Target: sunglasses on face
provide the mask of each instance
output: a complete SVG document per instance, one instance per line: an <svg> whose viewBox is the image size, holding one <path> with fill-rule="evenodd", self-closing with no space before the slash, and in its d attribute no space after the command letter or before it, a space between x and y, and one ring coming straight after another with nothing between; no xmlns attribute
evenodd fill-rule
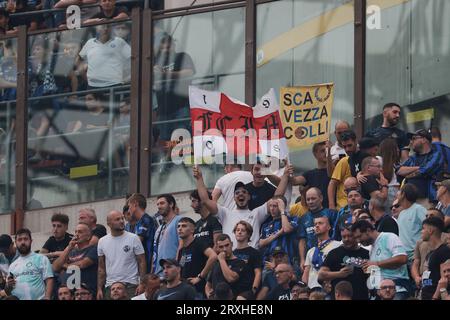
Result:
<svg viewBox="0 0 450 320"><path fill-rule="evenodd" d="M398 204L393 205L391 206L391 210L396 209L397 209L401 206Z"/></svg>

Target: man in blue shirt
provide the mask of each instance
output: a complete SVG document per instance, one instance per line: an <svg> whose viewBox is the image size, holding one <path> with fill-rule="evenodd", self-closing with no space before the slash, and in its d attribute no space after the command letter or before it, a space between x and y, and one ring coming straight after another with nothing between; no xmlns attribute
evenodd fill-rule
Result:
<svg viewBox="0 0 450 320"><path fill-rule="evenodd" d="M271 219L263 224L261 228L261 234L259 244L260 248L264 248L264 261L270 261L275 248L282 248L288 255L290 263L293 264L296 257L298 257L297 243L296 239L297 233L295 232L298 226L298 221L296 217L290 217L285 211L287 199L283 196L276 196L269 200L268 205L269 212L271 215Z"/></svg>
<svg viewBox="0 0 450 320"><path fill-rule="evenodd" d="M136 193L129 198L127 202L130 215L132 220L136 221L133 227L126 231L134 233L139 236L145 251L145 254L147 266L147 273L149 273L151 268L151 261L153 254L154 249L153 245L155 233L157 228L157 224L154 218L150 217L145 211L147 204L146 198L142 194Z"/></svg>
<svg viewBox="0 0 450 320"><path fill-rule="evenodd" d="M158 196L156 204L158 208L158 211L163 218L163 223L158 228L155 234L154 240L153 263L153 267L152 272L162 277L163 275L163 269L160 264L160 260L165 259L175 259L176 257L179 246L179 237L177 231L178 222L182 217L176 214L175 210L176 206L175 198L170 194L164 194L159 196Z"/></svg>
<svg viewBox="0 0 450 320"><path fill-rule="evenodd" d="M335 210L331 210L327 208L323 208L322 202L323 198L321 191L317 188L310 188L306 194L306 200L309 211L299 219L298 226L298 231L300 240L299 243L300 265L301 270L304 270L304 266L306 258L306 254L308 250L316 246L317 246L317 238L314 232L314 219L323 216L327 216L331 226L335 225L337 213ZM330 238L333 234L333 228L330 232Z"/></svg>
<svg viewBox="0 0 450 320"><path fill-rule="evenodd" d="M412 146L415 154L408 158L397 171L397 175L405 177L407 183L411 183L416 186L419 191L419 199L427 199L431 201L436 200L436 188L434 184L436 180L437 175L443 172L443 165L444 163L442 155L432 144L431 134L426 129L421 129L412 134L411 133Z"/></svg>
<svg viewBox="0 0 450 320"><path fill-rule="evenodd" d="M407 159L409 152L407 148L409 144L409 140L407 134L401 129L397 128L400 118L401 110L400 106L396 103L391 103L384 104L383 111L383 122L381 126L374 129L366 133L364 137L374 138L376 142L380 144L385 138L391 137L396 139L399 150L401 150L401 158L403 161Z"/></svg>

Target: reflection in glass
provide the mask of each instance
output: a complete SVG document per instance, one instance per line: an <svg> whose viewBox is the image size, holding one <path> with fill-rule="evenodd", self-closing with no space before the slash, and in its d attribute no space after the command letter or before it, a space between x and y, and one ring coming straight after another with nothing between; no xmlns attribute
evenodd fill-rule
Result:
<svg viewBox="0 0 450 320"><path fill-rule="evenodd" d="M16 93L17 71L17 39L7 39L0 42L0 137L0 213L8 212L13 209L14 205L15 183L15 129L16 107Z"/></svg>
<svg viewBox="0 0 450 320"><path fill-rule="evenodd" d="M29 84L28 106L29 110L28 133L28 209L100 200L125 195L128 187L129 157L128 153L129 137L130 88L131 48L128 42L131 29L131 23L122 23L34 36L29 37L29 57L28 62Z"/></svg>
<svg viewBox="0 0 450 320"><path fill-rule="evenodd" d="M353 79L354 67L353 46L354 32L353 1L343 0L334 1L322 0L311 1L303 0L284 0L257 5L257 53L256 86L257 98L273 87L279 93L279 87L335 83L335 94L332 115L332 126L333 130L338 120L345 120L352 124L354 111L354 83ZM305 150L290 153L290 160L298 172L315 167L316 162L311 151L312 147Z"/></svg>
<svg viewBox="0 0 450 320"><path fill-rule="evenodd" d="M152 152L151 185L152 194L161 194L167 192L177 192L192 190L194 186L191 169L184 164L177 165L172 162L173 154L188 160L191 155L191 124L189 102L189 84L203 89L223 92L244 102L245 38L245 10L240 8L166 19L158 21L154 25L154 48L152 99ZM205 169L206 183L210 186L223 172L223 165L212 165Z"/></svg>

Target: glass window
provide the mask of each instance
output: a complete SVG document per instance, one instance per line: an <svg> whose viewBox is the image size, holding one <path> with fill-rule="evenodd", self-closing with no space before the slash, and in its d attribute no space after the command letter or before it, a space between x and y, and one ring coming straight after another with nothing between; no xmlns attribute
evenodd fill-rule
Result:
<svg viewBox="0 0 450 320"><path fill-rule="evenodd" d="M185 138L179 135L180 129L184 129L190 132L190 116L188 90L190 84L206 90L221 91L241 101L245 100L244 85L245 55L245 8L227 10L166 19L157 21L154 27L154 35L153 104L152 108L153 114L152 131L153 135L151 179L151 189L153 194L191 190L195 188L191 169L184 165L174 165L171 155ZM204 168L205 181L210 188L223 172L221 165L212 165Z"/></svg>
<svg viewBox="0 0 450 320"><path fill-rule="evenodd" d="M0 41L0 213L10 212L14 207L15 183L15 141L16 97L17 67L17 38L5 39Z"/></svg>
<svg viewBox="0 0 450 320"><path fill-rule="evenodd" d="M399 4L388 4L384 1L373 1L381 10L379 17L380 24L378 29L374 15L367 29L366 94L366 108L367 130L382 125L382 106L389 102L396 102L402 106L402 113L400 127L411 132L421 128L429 128L431 124L440 128L444 142L450 143L448 133L450 128L449 115L449 99L450 87L449 83L450 57L450 21L446 18L450 12L450 2L444 0L428 1L413 0Z"/></svg>
<svg viewBox="0 0 450 320"><path fill-rule="evenodd" d="M124 195L128 188L129 162L130 89L131 49L130 45L131 23L126 22L33 36L29 37L28 70L28 106L29 110L28 129L28 209L100 200Z"/></svg>
<svg viewBox="0 0 450 320"><path fill-rule="evenodd" d="M302 0L284 0L271 3L262 4L257 6L257 50L256 89L258 99L272 87L278 92L280 87L318 84L334 82L335 86L334 103L332 115L332 129L337 120L345 120L352 124L354 111L354 56L353 52L354 32L354 17L353 1L341 0L337 1L319 0L314 1ZM315 167L316 163L312 155L311 149L303 151L290 152L290 159L296 169L301 171Z"/></svg>
<svg viewBox="0 0 450 320"><path fill-rule="evenodd" d="M224 0L151 0L151 7L155 10L167 9L182 8L180 7L197 6L203 4L209 4L217 2L221 2Z"/></svg>

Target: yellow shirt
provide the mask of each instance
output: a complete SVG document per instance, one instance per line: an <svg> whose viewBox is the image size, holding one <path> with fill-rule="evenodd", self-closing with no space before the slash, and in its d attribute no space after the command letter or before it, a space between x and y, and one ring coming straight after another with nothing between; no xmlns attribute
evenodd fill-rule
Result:
<svg viewBox="0 0 450 320"><path fill-rule="evenodd" d="M307 207L302 205L301 202L298 202L290 207L290 211L289 212L291 216L296 216L300 218L308 211L308 209Z"/></svg>
<svg viewBox="0 0 450 320"><path fill-rule="evenodd" d="M344 190L344 181L348 178L352 176L350 166L348 161L350 157L346 156L339 161L336 165L331 178L337 180L339 183L337 187L336 198L336 209L338 210L344 207L348 204L347 200L347 196Z"/></svg>

